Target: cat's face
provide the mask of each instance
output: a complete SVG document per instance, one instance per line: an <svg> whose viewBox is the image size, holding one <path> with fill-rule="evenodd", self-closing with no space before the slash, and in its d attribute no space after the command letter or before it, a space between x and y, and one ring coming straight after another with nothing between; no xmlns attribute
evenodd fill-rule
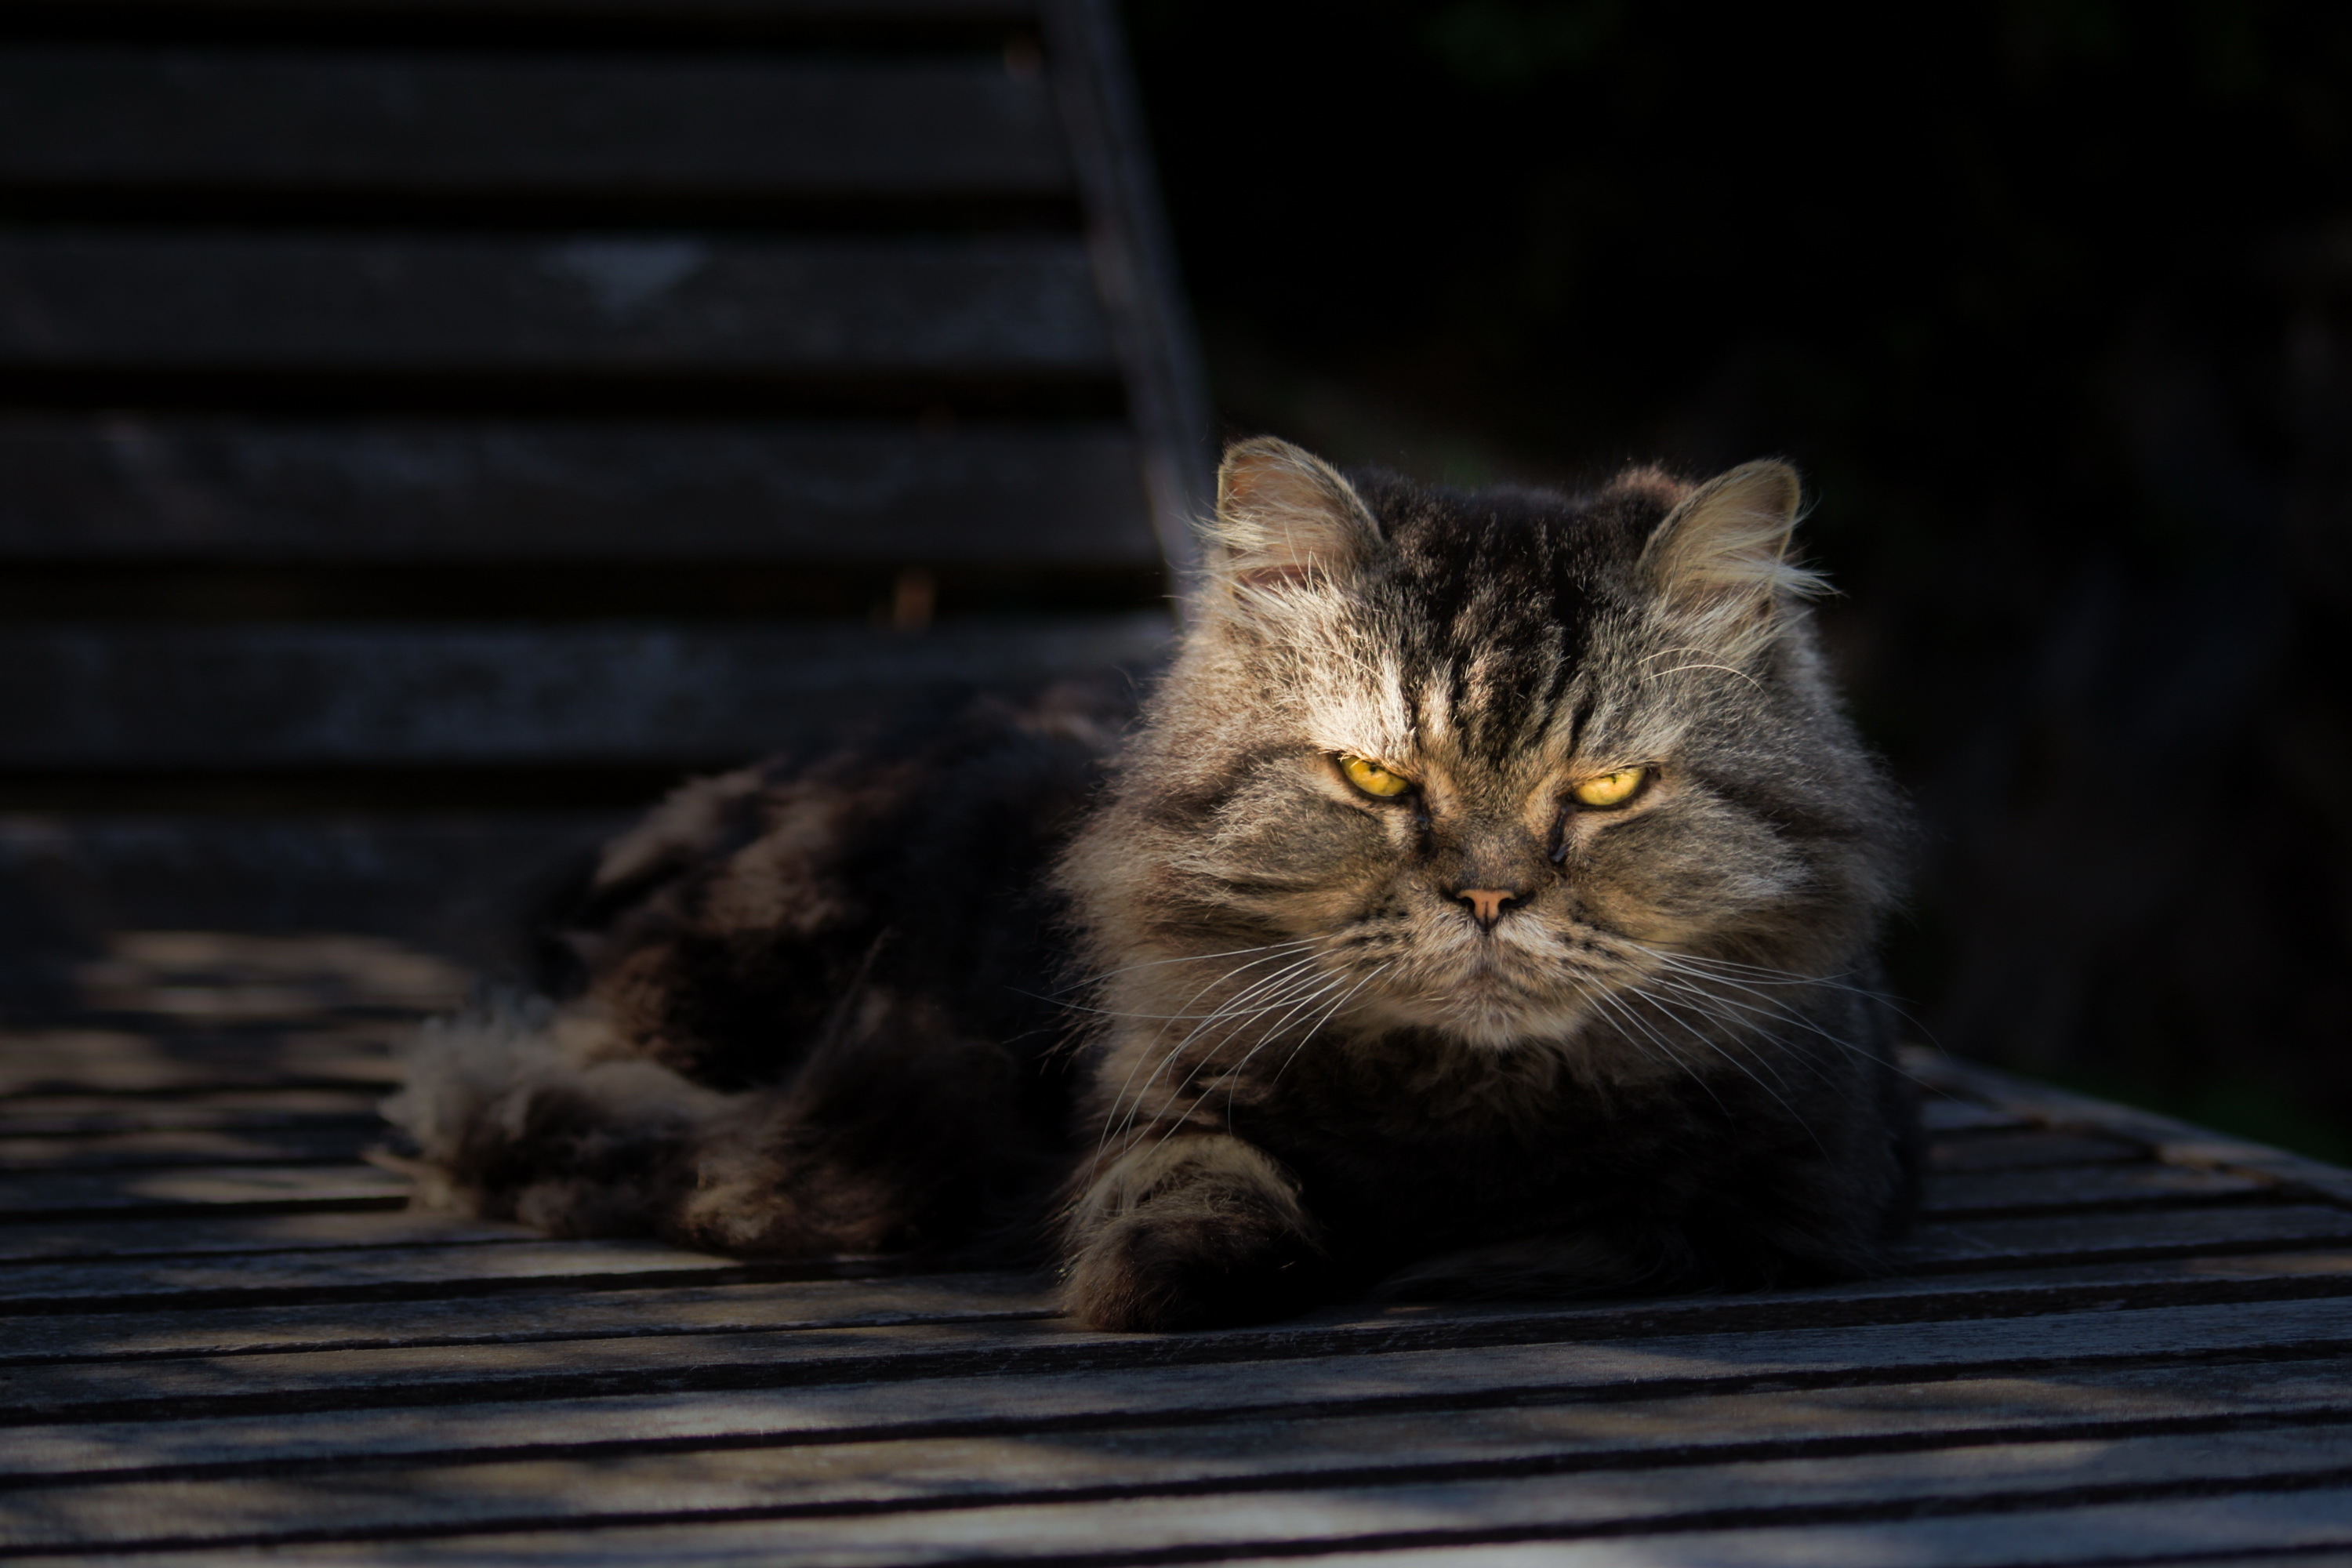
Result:
<svg viewBox="0 0 2352 1568"><path fill-rule="evenodd" d="M1142 767L1166 774L1163 806L1192 824L1160 885L1246 929L1309 943L1318 963L1300 1016L1335 1008L1355 1022L1427 1028L1486 1048L1572 1037L1593 1018L1627 1024L1626 993L1672 983L1677 958L1803 963L1811 949L1842 953L1874 911L1874 826L1887 811L1874 774L1826 699L1796 599L1811 583L1783 561L1797 498L1793 474L1778 464L1752 465L1694 492L1643 474L1585 503L1543 494L1450 495L1383 480L1353 487L1296 448L1263 441L1237 448L1224 473L1214 581Z"/></svg>

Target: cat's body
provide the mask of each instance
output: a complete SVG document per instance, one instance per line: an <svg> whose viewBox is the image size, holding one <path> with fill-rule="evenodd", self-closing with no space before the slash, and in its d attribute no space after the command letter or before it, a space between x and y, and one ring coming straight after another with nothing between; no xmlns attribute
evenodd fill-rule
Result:
<svg viewBox="0 0 2352 1568"><path fill-rule="evenodd" d="M585 1001L524 1033L481 1022L445 1031L404 1112L433 1170L476 1205L573 1230L639 1227L742 1251L806 1253L969 1242L1051 1222L1078 1315L1105 1327L1167 1328L1253 1320L1374 1285L1410 1294L1566 1294L1816 1279L1864 1271L1908 1213L1914 1122L1869 986L1876 927L1893 896L1897 811L1834 705L1801 602L1811 581L1784 563L1797 492L1786 468L1755 464L1698 490L1638 472L1597 496L1437 492L1382 479L1354 487L1295 448L1257 441L1228 455L1210 574L1181 653L1080 823L1086 767L1108 751L1108 714L975 710L953 740L700 787L609 857ZM957 910L898 841L921 830L956 865ZM1057 1027L1074 1042L1077 1115L1058 1121L1068 1081L1041 1041ZM1044 918L1046 846L1076 826L1053 878L1065 925Z"/></svg>

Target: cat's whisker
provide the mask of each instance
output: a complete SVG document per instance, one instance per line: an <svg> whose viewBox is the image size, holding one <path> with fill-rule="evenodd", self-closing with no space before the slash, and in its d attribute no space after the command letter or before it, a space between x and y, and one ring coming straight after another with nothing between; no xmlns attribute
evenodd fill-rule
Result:
<svg viewBox="0 0 2352 1568"><path fill-rule="evenodd" d="M1265 985L1277 983L1313 961L1310 953L1307 959L1293 962L1226 1000L1200 1019L1194 1029L1161 1056L1140 1089L1136 1089L1137 1100L1122 1121L1119 1114L1147 1053L1138 1052L1107 1112L1097 1152L1098 1155L1116 1131L1122 1136L1140 1108L1141 1099L1171 1060L1203 1029L1254 995ZM1202 985L1182 1005L1187 1008L1208 992L1271 959L1262 957L1235 966ZM1164 1039L1168 1026L1163 1023L1156 1037Z"/></svg>
<svg viewBox="0 0 2352 1568"><path fill-rule="evenodd" d="M1261 1033L1258 1042L1231 1071L1236 1073L1255 1050L1304 1006L1311 1005L1316 999L1344 982L1344 976L1327 977L1319 973L1284 994L1284 999L1289 1003L1288 1010ZM1213 1046L1169 1095L1171 1104L1181 1101L1192 1084L1213 1059L1215 1053ZM1154 1146L1164 1142L1181 1122L1172 1122ZM1273 1007L1282 1006L1284 1002L1276 1002Z"/></svg>
<svg viewBox="0 0 2352 1568"><path fill-rule="evenodd" d="M1696 669L1717 670L1732 675L1745 681L1760 691L1762 688L1752 675L1730 666L1713 663L1695 662L1671 668L1655 673L1661 678L1683 671Z"/></svg>
<svg viewBox="0 0 2352 1568"><path fill-rule="evenodd" d="M1779 1067L1785 1062L1808 1068L1825 1088L1841 1093L1841 1080L1821 1065L1810 1052L1778 1049L1768 1052L1763 1046L1781 1044L1778 1037L1757 1038L1757 1021L1745 1010L1728 1010L1738 1005L1706 993L1679 988L1672 1000L1649 987L1636 987L1633 992L1662 1015L1690 1032L1727 1060L1738 1061L1736 1054L1743 1054L1770 1074L1775 1084L1784 1090L1790 1088ZM1685 1014L1694 1014L1721 1027L1729 1037L1720 1038L1692 1025ZM1826 1042L1843 1048L1851 1048L1836 1037L1824 1035Z"/></svg>
<svg viewBox="0 0 2352 1568"><path fill-rule="evenodd" d="M1767 1009L1663 975L1654 977L1642 990L1658 1007L1670 1010L1670 1004L1652 987L1664 986L1675 991L1679 1005L1696 1011L1724 1026L1737 1036L1752 1036L1760 1026L1792 1025L1842 1052L1869 1061L1877 1060L1859 1047L1806 1016L1783 1009ZM1824 1068L1815 1065L1805 1052L1781 1052L1775 1055L1811 1065L1815 1075L1832 1087L1839 1081ZM1750 1039L1740 1041L1761 1061L1770 1062Z"/></svg>
<svg viewBox="0 0 2352 1568"><path fill-rule="evenodd" d="M1244 1003L1255 1003L1261 995L1281 995L1292 982L1304 983L1302 976L1316 966L1318 957L1312 953L1295 962L1256 982L1216 1009L1160 1056L1152 1071L1136 1093L1134 1102L1129 1106L1123 1120L1118 1119L1118 1107L1126 1098L1126 1084L1114 1099L1097 1154L1114 1134L1123 1136L1132 1128L1154 1083L1181 1056L1187 1047L1215 1023L1239 1014ZM1128 1080L1131 1084L1135 1068L1141 1061L1140 1054L1136 1064L1130 1066ZM1181 1094L1181 1086L1173 1093Z"/></svg>
<svg viewBox="0 0 2352 1568"><path fill-rule="evenodd" d="M1687 1007L1725 1026L1736 1036L1731 1045L1711 1042L1728 1060L1733 1044L1745 1048L1786 1088L1772 1062L1790 1060L1808 1067L1823 1086L1850 1105L1861 1104L1855 1088L1844 1078L1832 1072L1804 1051L1780 1051L1767 1057L1753 1038L1759 1017L1775 1023L1793 1023L1848 1056L1874 1066L1884 1066L1876 1056L1813 1021L1784 1009L1769 1010L1664 976L1653 976L1650 984L1674 987L1681 1006ZM1676 1006L1646 987L1637 989L1663 1012L1676 1016Z"/></svg>
<svg viewBox="0 0 2352 1568"><path fill-rule="evenodd" d="M1314 1037L1363 988L1394 967L1395 961L1388 961L1370 972L1318 1017L1292 1048L1274 1075L1272 1081L1278 1082L1283 1074Z"/></svg>
<svg viewBox="0 0 2352 1568"><path fill-rule="evenodd" d="M1659 949L1643 949L1663 961L1684 967L1700 966L1714 972L1708 977L1730 978L1733 973L1758 984L1825 988L1860 998L1887 1008L1937 1049L1942 1049L1926 1026L1886 992L1856 985L1829 976L1808 976L1790 972L1694 954L1674 953Z"/></svg>
<svg viewBox="0 0 2352 1568"><path fill-rule="evenodd" d="M1205 962L1218 958L1268 952L1313 945L1313 939L1298 939L1288 942L1265 944L1214 952L1186 955L1143 962L1090 974L1045 994L1050 998L1120 975L1173 964Z"/></svg>
<svg viewBox="0 0 2352 1568"><path fill-rule="evenodd" d="M1809 1120L1781 1093L1769 1084L1737 1053L1704 1031L1694 1027L1685 1020L1679 1019L1673 1008L1654 994L1635 993L1644 1001L1669 1018L1679 1022L1696 1042L1712 1051L1719 1058L1747 1076L1759 1089L1780 1105L1815 1144L1826 1158L1831 1152ZM1780 1088L1784 1089L1789 1086L1781 1079Z"/></svg>
<svg viewBox="0 0 2352 1568"><path fill-rule="evenodd" d="M1756 999L1747 1003L1693 984L1690 979L1675 980L1665 975L1654 976L1656 983L1675 984L1680 989L1706 995L1724 1005L1735 1007L1758 1016L1792 1024L1848 1052L1874 1062L1879 1058L1776 997L1769 996L1723 975L1703 975L1710 984L1731 987Z"/></svg>
<svg viewBox="0 0 2352 1568"><path fill-rule="evenodd" d="M1668 1061L1681 1069L1730 1119L1729 1110L1709 1083L1675 1050L1670 1043L1635 1016L1622 999L1599 989L1589 991L1590 999L1616 1022L1622 1037L1626 1037L1629 1044L1635 1043L1623 1032L1629 1026L1645 1036L1661 1049Z"/></svg>

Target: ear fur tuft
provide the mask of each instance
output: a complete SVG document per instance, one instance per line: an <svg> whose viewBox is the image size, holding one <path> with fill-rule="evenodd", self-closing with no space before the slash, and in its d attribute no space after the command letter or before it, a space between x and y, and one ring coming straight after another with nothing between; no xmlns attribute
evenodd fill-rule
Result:
<svg viewBox="0 0 2352 1568"><path fill-rule="evenodd" d="M1767 458L1742 465L1692 490L1655 529L1643 547L1641 563L1672 608L1691 618L1727 652L1753 653L1765 642L1782 605L1827 591L1824 580L1787 559L1801 499L1799 476L1788 463Z"/></svg>
<svg viewBox="0 0 2352 1568"><path fill-rule="evenodd" d="M1219 472L1217 513L1210 531L1213 575L1230 590L1258 591L1346 576L1379 542L1378 525L1355 490L1337 470L1301 448L1275 437L1255 437L1229 447Z"/></svg>

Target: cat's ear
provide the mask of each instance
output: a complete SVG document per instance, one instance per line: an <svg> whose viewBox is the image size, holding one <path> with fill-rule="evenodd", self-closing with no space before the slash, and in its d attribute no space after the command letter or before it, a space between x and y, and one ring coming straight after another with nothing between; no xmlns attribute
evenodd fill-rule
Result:
<svg viewBox="0 0 2352 1568"><path fill-rule="evenodd" d="M1825 590L1825 582L1787 558L1802 494L1794 468L1776 459L1745 463L1687 493L1652 533L1642 551L1641 564L1667 606L1726 652L1749 653L1769 636L1781 610L1790 603Z"/></svg>
<svg viewBox="0 0 2352 1568"><path fill-rule="evenodd" d="M1335 469L1299 447L1274 437L1256 437L1229 447L1219 473L1217 512L1210 531L1212 575L1229 588L1263 589L1345 578L1360 564L1380 539L1377 522L1354 489Z"/></svg>

